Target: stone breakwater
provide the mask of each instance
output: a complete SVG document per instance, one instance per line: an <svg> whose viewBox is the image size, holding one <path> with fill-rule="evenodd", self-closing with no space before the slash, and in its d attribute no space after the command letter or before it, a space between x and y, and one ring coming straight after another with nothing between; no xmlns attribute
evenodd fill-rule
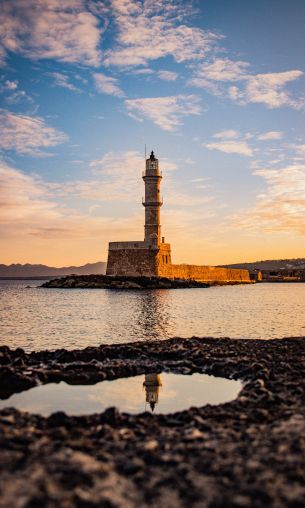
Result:
<svg viewBox="0 0 305 508"><path fill-rule="evenodd" d="M42 285L42 287L53 288L80 288L87 289L91 288L110 289L131 289L135 290L152 289L171 289L194 288L207 288L211 285L205 283L189 279L169 279L165 277L123 276L91 275L84 275L82 276L74 275L64 277L48 281Z"/></svg>
<svg viewBox="0 0 305 508"><path fill-rule="evenodd" d="M303 507L305 503L305 339L301 338L276 340L184 339L175 338L169 340L87 348L83 350L27 353L20 349L13 351L6 347L0 347L0 398L6 398L11 394L41 383L65 381L73 384L90 383L151 372L173 372L183 374L206 373L243 380L245 385L236 400L222 405L199 407L168 415L153 415L149 413L127 415L112 407L100 414L70 417L63 413L55 413L48 418L8 409L0 411L0 508L33 507L147 507L260 507Z"/></svg>

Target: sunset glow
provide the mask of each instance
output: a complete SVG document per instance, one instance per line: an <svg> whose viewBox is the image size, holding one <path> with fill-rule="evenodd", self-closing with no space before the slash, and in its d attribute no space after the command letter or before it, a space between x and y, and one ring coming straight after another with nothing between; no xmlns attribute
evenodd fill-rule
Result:
<svg viewBox="0 0 305 508"><path fill-rule="evenodd" d="M283 0L258 0L254 2L215 0L193 1L110 0L105 2L80 0L11 0L1 5L0 20L0 131L0 209L1 263L39 263L60 266L107 260L108 241L144 239L144 210L142 205L145 150L155 150L163 175L161 191L164 201L161 213L162 234L172 245L174 263L219 264L263 259L305 257L305 134L304 130L305 88L303 51L305 4L300 0L289 3Z"/></svg>

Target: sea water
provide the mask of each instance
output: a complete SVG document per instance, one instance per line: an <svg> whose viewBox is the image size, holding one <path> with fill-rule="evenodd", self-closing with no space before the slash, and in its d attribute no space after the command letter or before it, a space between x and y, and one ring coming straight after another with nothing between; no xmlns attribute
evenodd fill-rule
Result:
<svg viewBox="0 0 305 508"><path fill-rule="evenodd" d="M71 349L108 344L176 337L217 337L269 339L305 335L305 283L270 283L191 289L159 290L127 290L79 289L53 289L41 288L42 281L2 281L0 283L0 344L13 348L22 347L27 351L63 348Z"/></svg>

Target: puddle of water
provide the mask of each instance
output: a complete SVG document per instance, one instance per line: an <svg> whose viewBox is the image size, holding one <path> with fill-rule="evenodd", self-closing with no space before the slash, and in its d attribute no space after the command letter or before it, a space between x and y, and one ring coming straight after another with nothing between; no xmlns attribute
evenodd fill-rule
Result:
<svg viewBox="0 0 305 508"><path fill-rule="evenodd" d="M14 407L20 410L41 414L47 416L57 411L63 411L69 415L81 415L101 412L111 406L116 406L120 411L134 414L152 410L156 413L169 413L187 409L193 406L202 406L208 404L220 404L235 399L242 388L242 382L203 374L181 375L166 373L160 374L150 374L101 382L94 385L70 385L64 382L47 384L30 389L21 393L12 395L9 399L0 401L0 409L7 407Z"/></svg>

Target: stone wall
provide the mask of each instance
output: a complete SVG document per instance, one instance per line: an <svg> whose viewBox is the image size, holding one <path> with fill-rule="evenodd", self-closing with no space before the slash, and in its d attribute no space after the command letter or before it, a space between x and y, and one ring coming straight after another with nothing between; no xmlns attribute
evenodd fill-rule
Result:
<svg viewBox="0 0 305 508"><path fill-rule="evenodd" d="M165 276L170 278L193 279L200 281L217 283L218 282L250 282L250 276L248 270L240 269L232 269L210 266L201 266L184 264L182 265L171 265L167 267L165 266L159 267L158 276Z"/></svg>
<svg viewBox="0 0 305 508"><path fill-rule="evenodd" d="M191 279L204 282L213 283L250 282L250 276L248 270L208 266L186 265L188 264L177 265L171 264L171 253L170 244L163 243L159 245L159 248L148 248L146 243L138 242L137 248L135 242L122 243L121 244L122 248L118 248L118 244L114 244L109 248L107 268L107 275L145 276L149 277L154 276L182 279Z"/></svg>
<svg viewBox="0 0 305 508"><path fill-rule="evenodd" d="M133 249L129 248L124 248L120 249L109 249L107 267L106 275L147 276L151 276L156 275L157 269L157 250L144 248L142 249L137 248Z"/></svg>

